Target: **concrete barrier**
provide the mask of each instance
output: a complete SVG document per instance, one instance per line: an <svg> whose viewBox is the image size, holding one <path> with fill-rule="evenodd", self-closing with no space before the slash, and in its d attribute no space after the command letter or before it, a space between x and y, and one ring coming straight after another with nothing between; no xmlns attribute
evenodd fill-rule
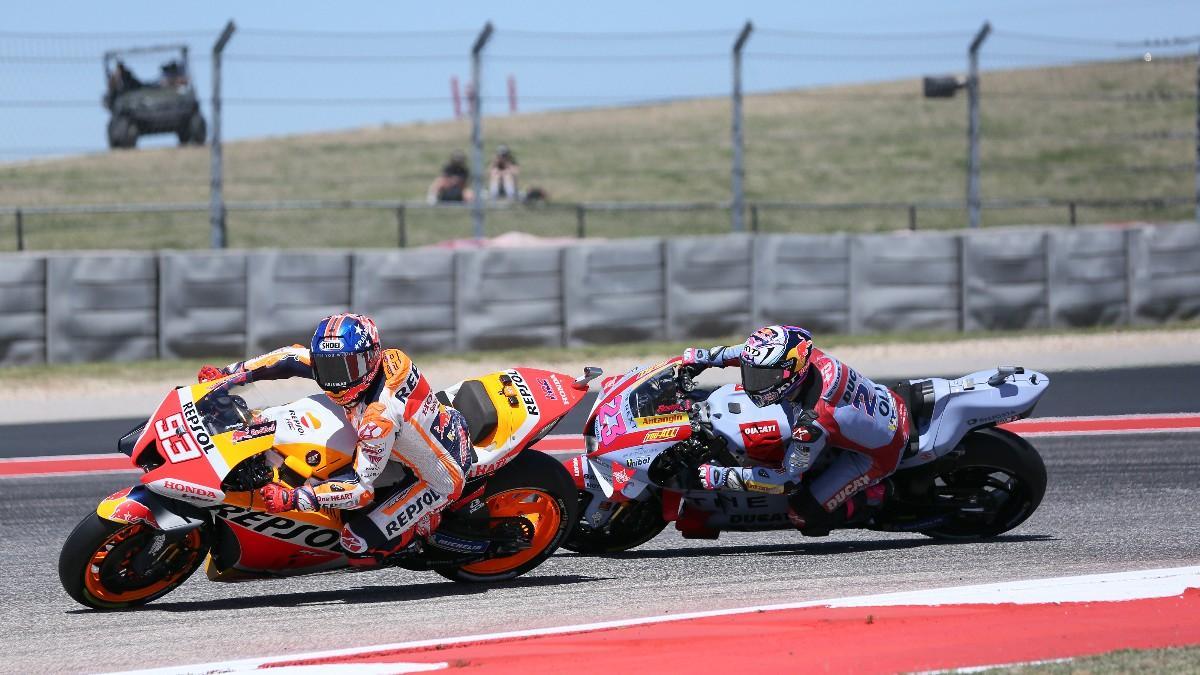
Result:
<svg viewBox="0 0 1200 675"><path fill-rule="evenodd" d="M649 238L530 249L303 251L165 251L157 253L0 254L0 364L251 355L307 339L320 317L349 309L376 316L388 342L417 352L593 344L642 340L723 339L769 323L797 323L820 333L860 333L902 330L997 330L1158 322L1200 318L1200 225L1185 223L1162 226L1043 228L863 235L736 235L665 240Z"/></svg>

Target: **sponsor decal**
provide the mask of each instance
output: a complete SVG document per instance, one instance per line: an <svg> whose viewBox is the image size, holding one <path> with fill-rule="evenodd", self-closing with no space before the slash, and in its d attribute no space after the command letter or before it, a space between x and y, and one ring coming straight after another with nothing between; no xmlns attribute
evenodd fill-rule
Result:
<svg viewBox="0 0 1200 675"><path fill-rule="evenodd" d="M435 395L431 393L426 398L422 405L421 410L421 415L429 415L434 413L440 407L440 403L437 399Z"/></svg>
<svg viewBox="0 0 1200 675"><path fill-rule="evenodd" d="M827 511L831 511L837 507L849 497L868 484L870 480L865 474L855 479L841 489L831 498L824 503L824 507Z"/></svg>
<svg viewBox="0 0 1200 675"><path fill-rule="evenodd" d="M763 420L761 421L747 422L739 424L740 433L748 455L757 460L774 462L781 460L784 448L779 423L775 420Z"/></svg>
<svg viewBox="0 0 1200 675"><path fill-rule="evenodd" d="M634 474L634 470L623 466L614 461L612 464L613 486L614 494L622 492L625 487L631 482Z"/></svg>
<svg viewBox="0 0 1200 675"><path fill-rule="evenodd" d="M662 429L652 430L646 433L643 438L643 442L646 443L670 440L678 436L680 431L680 427L672 427Z"/></svg>
<svg viewBox="0 0 1200 675"><path fill-rule="evenodd" d="M539 409L529 386L517 371L509 371L508 373L513 383L517 386L520 397L528 414L532 416L539 416Z"/></svg>
<svg viewBox="0 0 1200 675"><path fill-rule="evenodd" d="M155 422L155 431L161 446L171 463L178 463L197 458L202 454L208 454L214 446L192 402L187 402L182 407L182 412L171 415Z"/></svg>
<svg viewBox="0 0 1200 675"><path fill-rule="evenodd" d="M473 540L456 537L442 533L436 532L429 539L430 543L440 548L463 553L482 553L487 550L489 544L487 541Z"/></svg>
<svg viewBox="0 0 1200 675"><path fill-rule="evenodd" d="M385 455L383 443L359 442L358 448L366 457L376 464L381 463Z"/></svg>
<svg viewBox="0 0 1200 675"><path fill-rule="evenodd" d="M676 425L690 422L687 413L672 413L670 414L657 415L634 418L635 426L642 427L672 424Z"/></svg>
<svg viewBox="0 0 1200 675"><path fill-rule="evenodd" d="M391 538L403 532L414 520L423 515L428 508L440 500L441 496L431 488L427 488L410 500L393 518L384 529L385 535ZM389 512L384 509L384 513Z"/></svg>
<svg viewBox="0 0 1200 675"><path fill-rule="evenodd" d="M555 375L552 374L550 377L559 396L562 401L567 401L568 399L565 389L559 378Z"/></svg>
<svg viewBox="0 0 1200 675"><path fill-rule="evenodd" d="M542 389L545 396L550 400L558 400L556 395L548 380L539 378L538 382Z"/></svg>
<svg viewBox="0 0 1200 675"><path fill-rule="evenodd" d="M821 435L820 430L812 426L804 425L793 429L792 434L792 438L796 441L802 443L811 443L818 439Z"/></svg>
<svg viewBox="0 0 1200 675"><path fill-rule="evenodd" d="M986 417L968 419L967 424L971 426L990 423L1002 423L1014 420L1019 418L1019 413L1016 411L1009 411Z"/></svg>
<svg viewBox="0 0 1200 675"><path fill-rule="evenodd" d="M743 514L731 514L728 519L729 524L733 525L737 524L744 525L762 525L777 524L787 520L789 515L785 512L777 512L775 513Z"/></svg>
<svg viewBox="0 0 1200 675"><path fill-rule="evenodd" d="M581 456L574 456L571 461L571 472L574 477L578 478L583 476L583 461Z"/></svg>
<svg viewBox="0 0 1200 675"><path fill-rule="evenodd" d="M395 393L395 397L401 404L406 403L408 399L416 389L420 382L421 376L414 363L410 365L409 373L405 381Z"/></svg>
<svg viewBox="0 0 1200 675"><path fill-rule="evenodd" d="M254 424L242 430L238 430L234 431L231 437L235 443L262 437L275 433L276 429L276 424L273 420L269 422Z"/></svg>
<svg viewBox="0 0 1200 675"><path fill-rule="evenodd" d="M344 550L350 553L361 553L367 550L367 545L365 541L355 535L347 529L343 531L339 543Z"/></svg>
<svg viewBox="0 0 1200 675"><path fill-rule="evenodd" d="M309 466L314 467L321 465L321 454L316 450L311 450L306 454L305 461Z"/></svg>
<svg viewBox="0 0 1200 675"><path fill-rule="evenodd" d="M224 495L216 490L205 486L174 479L167 478L152 482L148 486L158 492L165 492L188 501L206 503L219 501Z"/></svg>
<svg viewBox="0 0 1200 675"><path fill-rule="evenodd" d="M152 527L157 529L159 526L156 519L150 509L143 504L133 499L126 499L116 506L108 518L111 520L129 523L133 523L142 522Z"/></svg>
<svg viewBox="0 0 1200 675"><path fill-rule="evenodd" d="M649 465L654 457L650 455L644 455L642 456L630 457L625 460L625 466L632 468Z"/></svg>
<svg viewBox="0 0 1200 675"><path fill-rule="evenodd" d="M288 412L288 418L286 421L288 428L302 436L305 435L310 427L302 423L299 415L295 410L289 409Z"/></svg>
<svg viewBox="0 0 1200 675"><path fill-rule="evenodd" d="M451 417L449 410L443 406L438 412L438 416L431 429L435 434L442 435L446 434L448 430Z"/></svg>
<svg viewBox="0 0 1200 675"><path fill-rule="evenodd" d="M334 351L334 352L343 350L344 346L343 340L339 337L326 337L321 340L319 344L319 349L322 351Z"/></svg>
<svg viewBox="0 0 1200 675"><path fill-rule="evenodd" d="M269 514L244 507L228 504L213 507L212 512L218 517L274 538L315 548L332 549L342 536L339 531L293 520L280 514Z"/></svg>
<svg viewBox="0 0 1200 675"><path fill-rule="evenodd" d="M383 428L375 422L363 422L358 429L358 440L363 441L381 438L384 434Z"/></svg>
<svg viewBox="0 0 1200 675"><path fill-rule="evenodd" d="M300 419L300 424L307 429L318 430L321 426L321 421L312 413L307 411Z"/></svg>

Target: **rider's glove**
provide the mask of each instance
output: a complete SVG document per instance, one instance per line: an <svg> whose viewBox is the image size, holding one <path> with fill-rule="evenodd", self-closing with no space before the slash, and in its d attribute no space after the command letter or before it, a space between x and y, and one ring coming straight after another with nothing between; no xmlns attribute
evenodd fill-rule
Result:
<svg viewBox="0 0 1200 675"><path fill-rule="evenodd" d="M265 508L268 513L277 513L296 509L297 502L296 491L277 483L270 483L260 488L260 495L263 500Z"/></svg>
<svg viewBox="0 0 1200 675"><path fill-rule="evenodd" d="M702 464L697 468L701 487L707 490L744 490L745 488L740 471L731 468L708 464Z"/></svg>
<svg viewBox="0 0 1200 675"><path fill-rule="evenodd" d="M311 511L315 510L319 507L315 494L311 488L304 486L293 490L277 483L269 483L260 489L260 495L263 500L267 513L277 513L290 510Z"/></svg>
<svg viewBox="0 0 1200 675"><path fill-rule="evenodd" d="M720 345L708 349L698 348L686 348L682 355L683 365L708 367L721 365L719 358L725 347Z"/></svg>
<svg viewBox="0 0 1200 675"><path fill-rule="evenodd" d="M197 377L197 382L202 383L223 378L226 374L218 368L211 365L203 365L199 371Z"/></svg>

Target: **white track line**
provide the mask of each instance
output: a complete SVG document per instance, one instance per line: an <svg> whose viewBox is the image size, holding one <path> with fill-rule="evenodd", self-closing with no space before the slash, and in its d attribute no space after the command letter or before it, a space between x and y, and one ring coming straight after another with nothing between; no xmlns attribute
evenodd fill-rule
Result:
<svg viewBox="0 0 1200 675"><path fill-rule="evenodd" d="M751 613L817 607L868 607L877 606L1014 603L1020 604L1125 600L1176 596L1190 587L1200 587L1200 565L1195 566L1092 575L1073 576L851 597L637 618L555 627L447 638L440 638L316 652L294 655L265 657L126 672L124 675L145 675L242 673L273 663L355 656L371 653L487 641L574 633ZM413 664L388 664L403 667Z"/></svg>

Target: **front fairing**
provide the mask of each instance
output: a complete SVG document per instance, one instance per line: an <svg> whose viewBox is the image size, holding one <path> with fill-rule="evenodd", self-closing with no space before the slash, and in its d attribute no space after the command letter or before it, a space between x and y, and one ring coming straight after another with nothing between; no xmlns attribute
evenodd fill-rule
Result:
<svg viewBox="0 0 1200 675"><path fill-rule="evenodd" d="M647 473L655 457L674 445L689 438L692 430L684 396L677 388L677 367L682 359L677 358L643 369L636 369L607 384L594 410L585 435L587 461L581 459L575 477L585 486L595 485L608 499L634 499L652 484Z"/></svg>
<svg viewBox="0 0 1200 675"><path fill-rule="evenodd" d="M243 460L272 448L274 429L263 429L260 436L244 437L253 422L251 408L244 395L253 393L248 387L229 387L224 379L175 389L167 395L133 445L131 455L135 463L146 471L140 481L155 493L191 503L208 506L221 503L225 498L222 482L231 469ZM239 432L244 435L235 442L234 435Z"/></svg>

